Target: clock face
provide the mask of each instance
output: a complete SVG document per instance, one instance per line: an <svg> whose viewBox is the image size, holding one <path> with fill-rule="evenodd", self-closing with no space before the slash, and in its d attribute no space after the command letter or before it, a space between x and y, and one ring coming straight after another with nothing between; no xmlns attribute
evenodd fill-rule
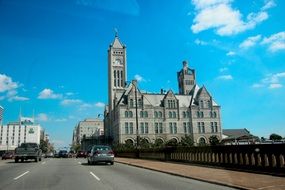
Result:
<svg viewBox="0 0 285 190"><path fill-rule="evenodd" d="M116 59L115 62L115 64L119 65L122 64L121 60L120 59Z"/></svg>

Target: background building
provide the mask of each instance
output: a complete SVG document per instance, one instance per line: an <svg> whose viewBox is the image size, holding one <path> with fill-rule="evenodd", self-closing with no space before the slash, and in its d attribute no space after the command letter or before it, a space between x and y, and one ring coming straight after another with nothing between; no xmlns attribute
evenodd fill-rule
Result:
<svg viewBox="0 0 285 190"><path fill-rule="evenodd" d="M179 93L175 94L172 90L168 90L165 94L163 90L159 93L146 93L141 91L138 87L137 81L133 80L129 85L121 85L126 83L120 81L126 79L126 47L124 47L116 34L114 41L110 46L108 52L108 74L109 104L105 109L105 135L113 140L113 143L136 143L137 137L139 136L150 142L160 141L164 143L171 140L177 142L181 141L181 138L186 135L190 135L196 144L203 143L209 143L209 137L214 135L221 139L222 137L220 107L214 100L210 93L207 90L205 86L199 87L196 83L196 75L195 70L188 67L188 63L184 60L182 69L177 74ZM120 62L115 61L119 58Z"/></svg>
<svg viewBox="0 0 285 190"><path fill-rule="evenodd" d="M40 142L42 131L42 127L38 124L35 123L33 118L24 117L20 117L19 121L15 122L11 122L6 125L1 125L0 134L0 151L14 150L17 147L22 143L27 142L31 142L40 144Z"/></svg>
<svg viewBox="0 0 285 190"><path fill-rule="evenodd" d="M86 119L82 121L79 122L76 126L73 133L73 144L81 144L82 139L85 137L85 138L95 136L93 137L98 137L104 135L104 132L103 121L97 118L95 119Z"/></svg>

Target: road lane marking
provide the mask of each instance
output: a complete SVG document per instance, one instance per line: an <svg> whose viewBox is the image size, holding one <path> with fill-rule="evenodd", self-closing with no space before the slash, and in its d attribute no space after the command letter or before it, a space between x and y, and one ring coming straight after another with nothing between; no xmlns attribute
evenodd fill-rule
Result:
<svg viewBox="0 0 285 190"><path fill-rule="evenodd" d="M90 172L90 173L93 177L99 181L100 181L100 178L96 176L93 172Z"/></svg>
<svg viewBox="0 0 285 190"><path fill-rule="evenodd" d="M81 165L83 163L79 162L77 163Z"/></svg>
<svg viewBox="0 0 285 190"><path fill-rule="evenodd" d="M15 178L13 179L16 180L25 175L30 172L28 171L26 171L26 172Z"/></svg>
<svg viewBox="0 0 285 190"><path fill-rule="evenodd" d="M43 162L42 165L43 165L47 162Z"/></svg>

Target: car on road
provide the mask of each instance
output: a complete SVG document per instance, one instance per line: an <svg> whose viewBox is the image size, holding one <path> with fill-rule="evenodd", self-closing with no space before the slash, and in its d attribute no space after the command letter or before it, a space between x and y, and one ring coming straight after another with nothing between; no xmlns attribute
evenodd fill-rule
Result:
<svg viewBox="0 0 285 190"><path fill-rule="evenodd" d="M68 158L68 152L65 150L60 150L58 154L58 158Z"/></svg>
<svg viewBox="0 0 285 190"><path fill-rule="evenodd" d="M2 160L11 159L15 158L14 157L14 153L12 152L7 152L2 155Z"/></svg>
<svg viewBox="0 0 285 190"><path fill-rule="evenodd" d="M36 143L32 143L28 142L30 143L23 143L18 147L15 150L15 160L16 164L20 159L22 163L23 162L26 160L32 159L33 160L36 162L41 161L42 155L42 151L39 146L40 145Z"/></svg>
<svg viewBox="0 0 285 190"><path fill-rule="evenodd" d="M54 153L52 152L48 152L45 154L45 158L53 158L54 157Z"/></svg>
<svg viewBox="0 0 285 190"><path fill-rule="evenodd" d="M87 157L88 164L96 164L100 162L109 163L112 165L114 164L114 153L111 147L106 145L94 145L91 150Z"/></svg>
<svg viewBox="0 0 285 190"><path fill-rule="evenodd" d="M86 158L87 156L87 152L83 151L78 151L76 155L76 158Z"/></svg>

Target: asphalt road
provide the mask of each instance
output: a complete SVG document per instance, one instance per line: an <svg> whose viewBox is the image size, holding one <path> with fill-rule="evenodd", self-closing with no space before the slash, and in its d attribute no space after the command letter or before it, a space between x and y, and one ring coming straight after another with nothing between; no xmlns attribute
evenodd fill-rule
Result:
<svg viewBox="0 0 285 190"><path fill-rule="evenodd" d="M44 159L40 162L36 163L35 162L15 163L12 161L0 161L0 190L20 190L24 189L31 190L44 190L48 189L55 190L97 190L95 189L102 190L151 190L155 189L160 190L181 190L179 189L215 190L232 189L230 188L221 186L198 181L153 171L117 163L116 162L113 166L104 164L88 166L85 159L75 159L71 158L67 159L57 159Z"/></svg>

